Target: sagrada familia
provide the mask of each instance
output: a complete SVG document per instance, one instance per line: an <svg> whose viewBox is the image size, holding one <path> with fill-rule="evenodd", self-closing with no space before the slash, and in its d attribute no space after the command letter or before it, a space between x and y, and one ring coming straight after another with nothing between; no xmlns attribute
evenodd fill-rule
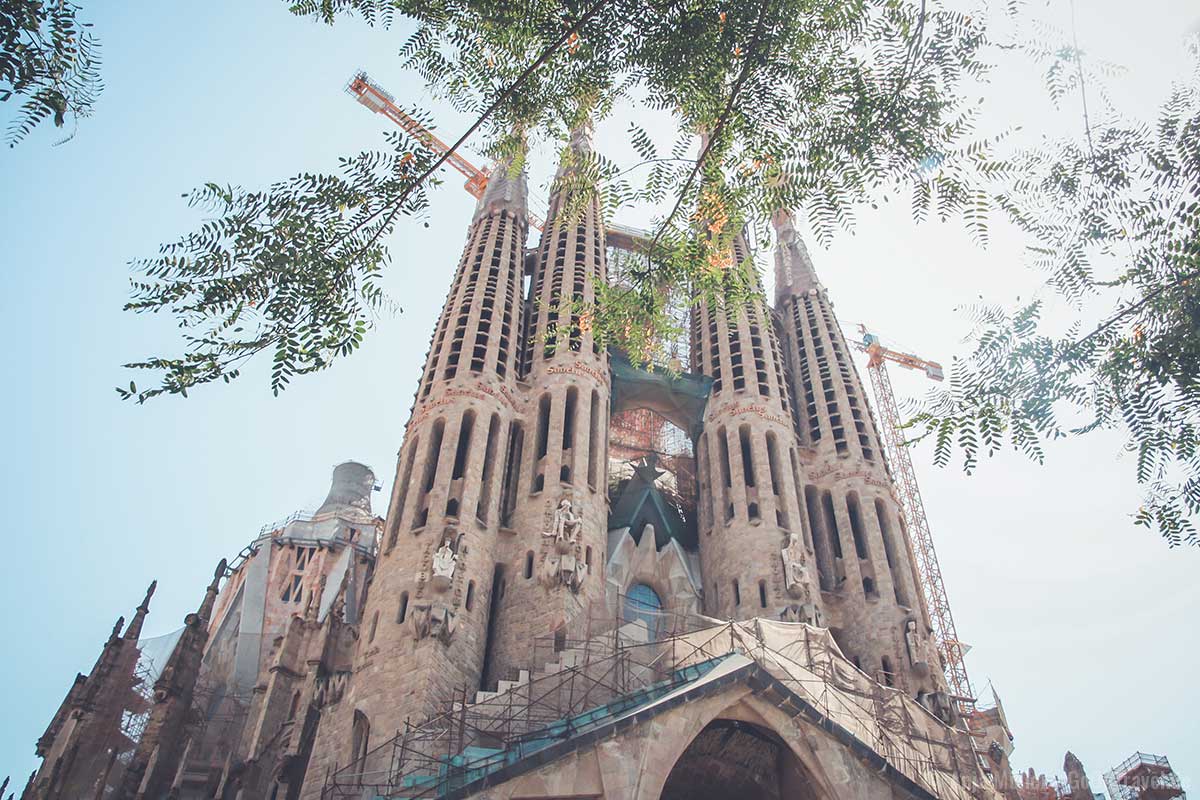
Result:
<svg viewBox="0 0 1200 800"><path fill-rule="evenodd" d="M986 800L1011 797L1011 738L1000 706L983 711L949 690L898 496L850 349L790 213L777 212L774 293L737 304L690 303L686 336L672 369L636 363L597 342L584 310L638 242L605 224L598 203L553 193L539 244L528 250L527 179L504 168L494 170L469 224L466 243L435 329L399 454L385 518L371 510L376 475L356 461L339 464L320 508L268 526L231 562L221 561L196 611L178 632L152 640L141 637L154 586L126 626L119 620L90 673L78 676L36 746L42 762L22 793L24 800L497 798L801 798L805 800ZM572 135L560 173L591 151L583 128ZM735 239L732 260L760 280L744 238Z"/></svg>

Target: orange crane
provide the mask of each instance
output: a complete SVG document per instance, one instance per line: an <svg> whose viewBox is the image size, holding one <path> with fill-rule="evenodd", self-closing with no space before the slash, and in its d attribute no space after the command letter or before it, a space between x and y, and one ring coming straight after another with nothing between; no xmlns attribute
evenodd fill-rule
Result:
<svg viewBox="0 0 1200 800"><path fill-rule="evenodd" d="M902 433L902 422L886 366L888 361L908 369L923 371L930 380L943 381L945 372L939 363L884 347L878 337L859 324L862 340L855 345L868 355L868 368L882 423L885 447L901 497L902 508L918 565L923 591L950 688L962 712L969 716L974 710L975 696L968 677L964 661L966 647L958 638L914 470Z"/></svg>
<svg viewBox="0 0 1200 800"><path fill-rule="evenodd" d="M402 129L418 138L438 154L448 154L447 163L467 178L463 188L477 199L483 196L492 170L478 167L457 152L451 152L451 148L431 131L396 105L393 96L376 83L370 80L365 72L358 72L352 78L346 90L370 111L382 114ZM529 211L528 216L531 225L541 231L544 227L544 220Z"/></svg>
<svg viewBox="0 0 1200 800"><path fill-rule="evenodd" d="M346 89L361 104L373 112L382 114L405 131L417 137L438 154L448 154L447 163L467 178L463 188L477 199L483 196L492 170L475 166L471 161L456 152L451 152L448 145L414 118L395 105L393 96L369 78L365 72L358 72L352 78ZM611 222L606 227L606 242L609 246L628 251L637 251L646 247L653 237L649 231ZM545 221L530 209L527 213L530 225L540 231L544 230Z"/></svg>

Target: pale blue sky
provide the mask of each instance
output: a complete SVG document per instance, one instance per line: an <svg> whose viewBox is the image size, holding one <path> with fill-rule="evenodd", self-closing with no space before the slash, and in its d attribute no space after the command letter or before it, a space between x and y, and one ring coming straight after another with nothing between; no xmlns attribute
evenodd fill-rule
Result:
<svg viewBox="0 0 1200 800"><path fill-rule="evenodd" d="M333 170L337 156L380 145L383 123L341 92L352 71L364 67L404 102L421 99L420 84L393 59L402 35L346 22L333 30L290 17L279 1L86 4L104 44L105 91L94 116L67 145L49 147L61 135L46 131L0 156L0 332L7 389L0 398L9 425L1 478L9 523L8 570L0 588L4 728L0 732L0 771L21 784L35 764L32 748L77 671L88 670L116 616L130 614L152 577L160 580L146 632L172 631L197 603L216 559L238 552L266 522L322 501L331 466L350 457L372 465L384 486L375 509L383 514L400 438L431 329L463 241L472 202L453 179L437 196L431 226L401 225L387 285L405 313L383 320L360 353L324 374L296 381L280 399L270 396L263 373L252 368L239 383L139 407L119 402L112 387L129 380L119 363L149 354L174 333L168 322L124 315L129 260L195 224L179 194L206 179L255 187L303 170ZM1138 497L1114 436L1053 447L1046 468L1007 455L984 465L976 477L931 467L927 451L916 454L918 472L961 636L975 646L967 662L977 688L992 680L1003 697L1016 738L1015 764L1055 774L1068 747L1084 761L1098 790L1102 771L1137 749L1168 754L1190 788L1200 792L1200 689L1191 678L1200 657L1198 551L1168 551L1156 537L1128 523ZM956 226L914 226L894 203L824 250L813 246L814 258L846 324L864 320L893 341L947 363L970 326L955 307L984 296L1002 302L1037 288L1038 278L1021 267L1018 243L1000 227L990 250L980 252ZM1120 0L1076 0L1082 47L1132 67L1116 88L1118 99L1147 114L1184 64L1179 37L1200 15L1191 0L1143 0L1134 11ZM1073 126L1076 116L1046 117L1030 70L1013 69L988 90L990 125L1024 122L1028 135ZM600 127L597 146L614 158L628 155L621 122ZM1057 0L1032 11L1065 26L1068 6ZM919 378L893 375L901 392L923 392ZM460 118L441 108L442 127L455 131Z"/></svg>

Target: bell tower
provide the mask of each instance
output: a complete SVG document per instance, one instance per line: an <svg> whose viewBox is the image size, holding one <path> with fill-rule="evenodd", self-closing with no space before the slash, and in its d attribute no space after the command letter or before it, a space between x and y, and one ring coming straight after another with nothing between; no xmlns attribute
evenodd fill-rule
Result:
<svg viewBox="0 0 1200 800"><path fill-rule="evenodd" d="M803 509L810 528L820 592L830 628L846 655L880 683L927 695L942 694L938 704L943 704L946 681L931 638L932 629L922 599L913 555L900 506L863 387L825 287L819 281L810 255L789 212L779 211L772 217L776 235L776 308L791 369L801 460Z"/></svg>
<svg viewBox="0 0 1200 800"><path fill-rule="evenodd" d="M359 620L359 639L353 666L353 678L331 724L322 724L317 749L328 748L342 765L362 755L374 735L402 730L407 718L419 719L463 686L478 686L482 676L498 536L505 450L520 422L517 388L518 331L524 243L527 231L526 177L502 164L493 173L471 221L466 244L437 324L401 449L381 548Z"/></svg>
<svg viewBox="0 0 1200 800"><path fill-rule="evenodd" d="M699 550L704 580L705 611L715 617L741 619L762 616L819 624L823 618L812 561L811 538L800 508L799 461L781 349L746 240L740 233L732 242L733 269L745 270L756 292L744 304L719 306L701 298L694 307L691 320L692 364L713 381L697 449L700 484Z"/></svg>
<svg viewBox="0 0 1200 800"><path fill-rule="evenodd" d="M590 122L574 129L556 172L544 231L536 254L525 310L522 374L526 396L524 440L508 465L511 492L506 496L503 577L489 650L489 680L512 676L515 669L529 665L535 636L575 637L584 635L591 605L603 599L607 525L606 458L609 411L610 381L607 351L594 339L589 313L606 278L605 228L596 187L578 183L592 155Z"/></svg>

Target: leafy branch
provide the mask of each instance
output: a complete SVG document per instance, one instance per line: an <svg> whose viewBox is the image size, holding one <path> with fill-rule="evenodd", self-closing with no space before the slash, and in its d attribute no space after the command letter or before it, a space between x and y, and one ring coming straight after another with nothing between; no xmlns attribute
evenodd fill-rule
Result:
<svg viewBox="0 0 1200 800"><path fill-rule="evenodd" d="M1193 69L1189 81L1175 86L1152 126L1115 117L1099 125L1085 124L1084 142L1062 141L1024 153L997 194L999 204L1030 238L1034 266L1049 273L1051 287L1069 301L1107 308L1087 334L1080 335L1081 322L1059 336L1044 331L1040 301L1010 313L994 307L977 310L973 352L953 366L949 388L930 395L913 423L922 435L935 438L935 461L945 465L957 449L970 471L981 453L993 454L1007 442L1036 460L1045 458L1041 442L1108 429L1123 431L1144 501L1133 517L1137 524L1156 528L1169 545L1200 545L1196 519L1200 512L1200 278L1200 41L1192 40ZM1061 48L1057 57L1079 61L1077 48Z"/></svg>
<svg viewBox="0 0 1200 800"><path fill-rule="evenodd" d="M103 86L99 71L100 63L99 44L88 30L92 25L78 21L79 6L67 0L5 0L0 6L0 102L24 99L7 127L6 140L11 148L29 135L39 124L49 119L56 128L90 115Z"/></svg>
<svg viewBox="0 0 1200 800"><path fill-rule="evenodd" d="M751 6L726 0L696 8L647 0L534 0L519 7L497 0L460 0L432 6L417 0L298 0L291 11L329 23L348 13L384 27L405 16L416 26L397 54L432 93L476 120L454 145L484 134L483 149L515 172L523 162L526 143L561 140L586 110L595 120L614 113L625 100L671 113L679 131L712 130L701 157L686 157L688 135L681 135L670 153L660 154L640 130L633 137L641 162L627 169L607 162L580 166L572 180L594 179L609 212L633 201L668 202L674 207L659 221L648 269L631 271L629 284L604 296L605 309L593 309L598 339L651 349L673 323L666 304L692 291L730 301L761 290L748 269L728 269L734 237L745 222L758 227L777 208L807 209L819 235L853 224L853 207L913 179L932 152L943 158L945 176L935 183L942 213L975 212L961 187L986 159L966 140L974 125L959 92L960 81L981 71L982 23L924 0L861 4L842 0L763 0ZM169 314L184 332L184 356L146 358L129 366L160 376L153 389L122 388L122 396L142 401L161 394L181 394L199 384L232 379L255 353L272 352L271 388L281 392L292 376L324 368L357 347L383 300L378 280L388 262L387 240L402 217L429 213L427 192L445 158L402 136L388 150L344 159L338 175L301 175L260 192L208 187L192 199L216 216L147 260L139 260L130 311Z"/></svg>

